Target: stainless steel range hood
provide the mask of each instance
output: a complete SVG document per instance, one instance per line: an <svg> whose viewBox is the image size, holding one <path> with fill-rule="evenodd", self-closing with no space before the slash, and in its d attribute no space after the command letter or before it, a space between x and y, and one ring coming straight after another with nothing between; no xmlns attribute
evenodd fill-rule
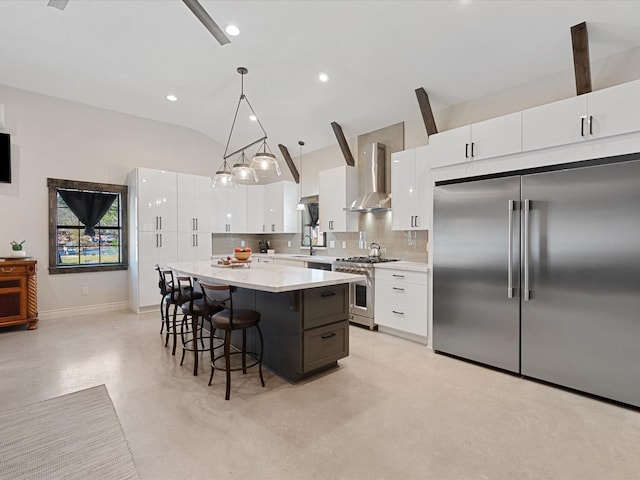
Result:
<svg viewBox="0 0 640 480"><path fill-rule="evenodd" d="M359 180L359 185L360 195L344 210L355 212L389 211L391 207L391 195L385 192L385 145L376 142L368 145L365 149L363 158L358 160L363 163L358 165L360 177Z"/></svg>

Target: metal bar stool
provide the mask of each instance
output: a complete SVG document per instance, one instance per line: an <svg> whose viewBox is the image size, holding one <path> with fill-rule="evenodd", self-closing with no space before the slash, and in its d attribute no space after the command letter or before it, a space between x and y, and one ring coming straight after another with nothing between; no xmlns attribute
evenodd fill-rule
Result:
<svg viewBox="0 0 640 480"><path fill-rule="evenodd" d="M225 399L230 400L231 371L243 370L243 374L247 374L247 369L257 365L259 369L260 380L263 388L265 384L262 372L263 338L259 324L261 317L259 312L252 310L234 310L233 305L233 295L235 287L224 285L214 285L200 282L205 306L205 315L211 323L212 329L210 346L212 371L209 382L211 386L216 367L216 362L224 357L226 377L226 390ZM247 351L247 329L256 327L259 340L260 352ZM225 332L224 341L224 354L214 355L215 348L213 342L214 333L219 329ZM233 331L242 330L242 349L231 353L231 338ZM240 367L231 367L231 355L241 355L242 362ZM247 356L252 357L253 362L247 365ZM210 313L215 311L218 307L217 313Z"/></svg>
<svg viewBox="0 0 640 480"><path fill-rule="evenodd" d="M180 333L182 342L182 355L180 365L182 365L184 361L186 351L194 351L194 370L193 375L197 377L198 367L198 338L204 351L205 347L204 340L209 337L204 335L204 321L209 318L215 313L222 310L222 308L205 305L202 294L198 292L200 294L198 299L195 295L191 295L190 299L180 306L183 316ZM189 276L175 277L178 284L178 288L182 291L194 291L192 280ZM205 317L205 308L210 308L214 309ZM213 328L210 329L211 341L213 343ZM191 319L191 328L189 329L188 319Z"/></svg>
<svg viewBox="0 0 640 480"><path fill-rule="evenodd" d="M169 339L172 335L173 339L172 355L175 355L177 344L178 329L176 320L178 307L192 299L202 299L202 293L194 291L193 287L180 288L174 278L172 270L162 270L162 276L165 284L169 291L164 300L165 304L165 310L164 314L166 326L166 332L165 347L168 345ZM170 318L169 311L171 305L173 305L173 313Z"/></svg>
<svg viewBox="0 0 640 480"><path fill-rule="evenodd" d="M160 334L163 334L164 329L166 321L165 314L165 304L167 297L171 291L170 287L166 284L165 279L163 275L163 270L157 263L154 268L158 272L159 276L159 281L158 285L161 297L160 305L161 321L161 330Z"/></svg>

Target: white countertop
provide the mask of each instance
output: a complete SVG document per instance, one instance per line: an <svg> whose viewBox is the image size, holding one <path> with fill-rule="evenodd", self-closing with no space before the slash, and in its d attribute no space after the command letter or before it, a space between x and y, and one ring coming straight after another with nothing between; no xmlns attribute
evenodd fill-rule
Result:
<svg viewBox="0 0 640 480"><path fill-rule="evenodd" d="M429 268L427 263L419 262L400 261L396 262L390 262L374 264L375 269L385 269L400 270L422 272L429 273Z"/></svg>
<svg viewBox="0 0 640 480"><path fill-rule="evenodd" d="M196 262L183 262L169 263L168 267L182 274L198 278L239 287L277 293L332 285L349 283L357 281L365 280L365 276L337 272L278 265L252 263L250 267L224 268L212 266L210 261L200 261Z"/></svg>

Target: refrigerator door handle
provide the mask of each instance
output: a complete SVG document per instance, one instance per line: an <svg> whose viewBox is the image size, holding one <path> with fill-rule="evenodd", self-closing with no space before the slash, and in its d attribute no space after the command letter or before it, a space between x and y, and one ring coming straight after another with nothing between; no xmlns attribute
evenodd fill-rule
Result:
<svg viewBox="0 0 640 480"><path fill-rule="evenodd" d="M524 230L523 234L524 238L523 245L523 276L524 278L523 301L530 301L529 276L529 234L530 200L525 199L523 208L524 212Z"/></svg>
<svg viewBox="0 0 640 480"><path fill-rule="evenodd" d="M514 201L509 199L508 204L508 273L507 298L513 298L513 223Z"/></svg>

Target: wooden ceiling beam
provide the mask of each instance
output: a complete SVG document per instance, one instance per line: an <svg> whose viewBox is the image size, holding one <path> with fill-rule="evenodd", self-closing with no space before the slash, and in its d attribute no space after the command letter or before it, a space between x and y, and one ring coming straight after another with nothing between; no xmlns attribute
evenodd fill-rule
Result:
<svg viewBox="0 0 640 480"><path fill-rule="evenodd" d="M347 141L345 137L342 129L340 125L336 122L331 122L331 125L346 162L347 166L355 166L355 162Z"/></svg>
<svg viewBox="0 0 640 480"><path fill-rule="evenodd" d="M588 38L586 21L571 27L572 46L573 50L574 67L577 95L581 95L592 91Z"/></svg>
<svg viewBox="0 0 640 480"><path fill-rule="evenodd" d="M432 110L428 96L424 88L422 87L415 90L417 99L424 123L427 131L428 136L439 133L438 132L437 128Z"/></svg>
<svg viewBox="0 0 640 480"><path fill-rule="evenodd" d="M287 147L282 144L277 144L285 160L293 178L296 184L300 184L300 176L298 171L288 150Z"/></svg>

